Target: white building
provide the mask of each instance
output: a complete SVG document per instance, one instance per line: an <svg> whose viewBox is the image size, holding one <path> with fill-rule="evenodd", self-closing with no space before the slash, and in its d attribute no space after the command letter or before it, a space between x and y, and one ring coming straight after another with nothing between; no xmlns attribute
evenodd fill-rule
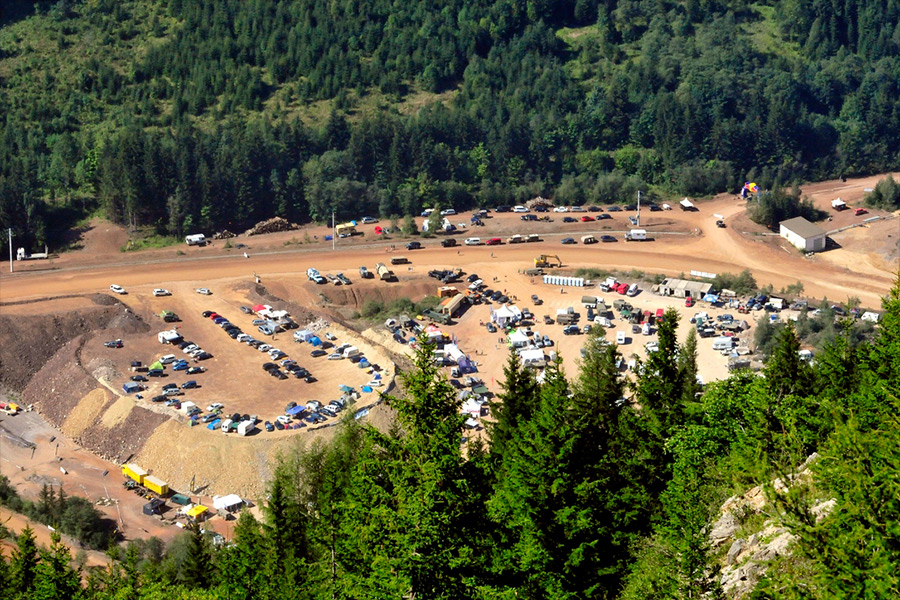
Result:
<svg viewBox="0 0 900 600"><path fill-rule="evenodd" d="M797 248L806 252L815 252L824 250L826 243L826 232L817 226L802 217L797 217L780 223L780 235L786 239Z"/></svg>

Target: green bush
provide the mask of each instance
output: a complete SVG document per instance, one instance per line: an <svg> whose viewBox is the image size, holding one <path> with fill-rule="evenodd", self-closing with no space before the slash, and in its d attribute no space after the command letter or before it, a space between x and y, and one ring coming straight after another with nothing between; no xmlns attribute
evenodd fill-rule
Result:
<svg viewBox="0 0 900 600"><path fill-rule="evenodd" d="M865 197L865 204L871 207L892 211L900 208L900 185L894 180L892 176L888 176L877 184L872 192L868 193Z"/></svg>
<svg viewBox="0 0 900 600"><path fill-rule="evenodd" d="M740 295L747 295L755 292L759 289L756 281L749 269L746 269L739 274L725 273L718 274L714 282L714 287L719 290L727 289L731 290Z"/></svg>

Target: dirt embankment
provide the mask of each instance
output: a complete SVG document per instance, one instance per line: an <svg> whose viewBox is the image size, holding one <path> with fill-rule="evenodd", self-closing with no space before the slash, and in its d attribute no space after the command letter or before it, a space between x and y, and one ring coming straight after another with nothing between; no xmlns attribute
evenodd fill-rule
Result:
<svg viewBox="0 0 900 600"><path fill-rule="evenodd" d="M72 306L72 310L59 310L59 300L51 307L51 301L3 304L0 313L0 383L21 393L35 374L42 369L60 349L72 340L85 335L98 335L104 331L112 338L123 337L127 334L148 332L150 327L125 306L109 296L97 295L65 298L61 301Z"/></svg>

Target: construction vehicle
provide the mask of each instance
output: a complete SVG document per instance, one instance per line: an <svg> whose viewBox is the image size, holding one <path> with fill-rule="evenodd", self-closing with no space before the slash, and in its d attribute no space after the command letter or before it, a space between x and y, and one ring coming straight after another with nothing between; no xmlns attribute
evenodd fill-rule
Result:
<svg viewBox="0 0 900 600"><path fill-rule="evenodd" d="M534 267L539 268L562 267L562 263L559 257L555 255L540 255L534 259Z"/></svg>

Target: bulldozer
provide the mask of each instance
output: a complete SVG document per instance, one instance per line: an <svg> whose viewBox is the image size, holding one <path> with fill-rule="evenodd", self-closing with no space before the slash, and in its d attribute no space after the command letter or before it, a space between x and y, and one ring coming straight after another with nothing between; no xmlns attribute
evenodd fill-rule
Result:
<svg viewBox="0 0 900 600"><path fill-rule="evenodd" d="M555 255L540 255L534 259L534 267L539 268L562 267L562 263L559 257Z"/></svg>

